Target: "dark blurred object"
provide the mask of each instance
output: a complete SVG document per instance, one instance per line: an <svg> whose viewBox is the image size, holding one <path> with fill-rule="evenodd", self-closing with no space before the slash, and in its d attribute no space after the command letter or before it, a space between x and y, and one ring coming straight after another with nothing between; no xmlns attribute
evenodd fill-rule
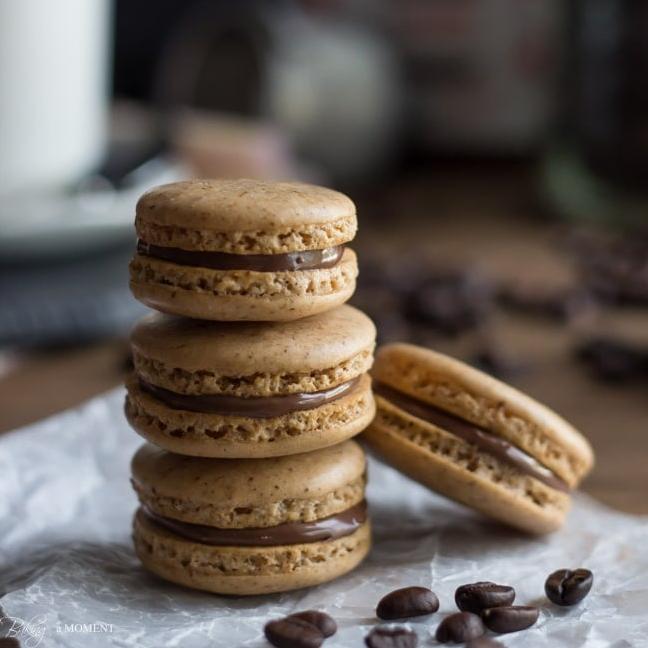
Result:
<svg viewBox="0 0 648 648"><path fill-rule="evenodd" d="M409 319L426 325L444 335L455 336L478 327L485 321L492 301L493 290L490 284L477 274L469 272L447 272L429 276L408 299L406 310Z"/></svg>
<svg viewBox="0 0 648 648"><path fill-rule="evenodd" d="M469 361L473 366L499 379L507 381L516 376L521 372L523 368L520 363L516 362L502 351L503 350L491 343L482 347L475 354Z"/></svg>
<svg viewBox="0 0 648 648"><path fill-rule="evenodd" d="M597 297L609 303L620 305L634 304L639 305L648 305L648 228L621 236L585 236L576 246L577 260L584 283Z"/></svg>
<svg viewBox="0 0 648 648"><path fill-rule="evenodd" d="M550 198L559 212L573 218L618 223L645 223L648 206L648 77L648 4L642 0L575 0L564 4L569 11L563 90L565 104L559 138L553 147L546 167L546 180Z"/></svg>
<svg viewBox="0 0 648 648"><path fill-rule="evenodd" d="M562 3L558 0L535 2L515 0L400 0L388 3L395 32L403 54L407 97L411 108L410 133L417 147L428 153L507 155L527 154L537 149L546 134L554 108Z"/></svg>
<svg viewBox="0 0 648 648"><path fill-rule="evenodd" d="M591 313L597 307L591 295L585 290L578 288L559 290L549 287L543 284L513 284L500 288L498 302L504 307L519 313L551 320L558 322L568 322L581 319Z"/></svg>
<svg viewBox="0 0 648 648"><path fill-rule="evenodd" d="M624 383L639 379L648 379L648 348L630 344L611 338L602 337L590 340L577 349L577 357L588 365L594 376L605 382L614 383Z"/></svg>
<svg viewBox="0 0 648 648"><path fill-rule="evenodd" d="M56 263L0 266L0 346L46 346L78 344L101 338L125 334L136 319L146 312L145 308L133 299L128 290L128 263L133 251L129 248Z"/></svg>

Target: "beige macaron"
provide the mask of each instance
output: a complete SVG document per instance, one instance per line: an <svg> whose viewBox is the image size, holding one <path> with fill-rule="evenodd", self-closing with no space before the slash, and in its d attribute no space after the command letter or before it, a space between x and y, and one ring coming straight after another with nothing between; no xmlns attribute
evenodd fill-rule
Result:
<svg viewBox="0 0 648 648"><path fill-rule="evenodd" d="M370 546L370 526L364 501L366 470L364 453L357 443L348 441L332 447L306 454L255 460L215 460L176 455L146 444L136 454L132 463L132 482L141 504L134 518L134 538L136 553L146 568L165 579L190 587L223 594L249 595L285 591L319 584L341 576L357 566L368 553Z"/></svg>
<svg viewBox="0 0 648 648"><path fill-rule="evenodd" d="M426 486L503 522L528 532L540 534L554 531L562 525L570 503L570 493L593 466L593 452L587 440L568 423L551 410L515 389L457 360L436 352L407 344L388 344L379 349L372 374L377 407L376 418L364 435L369 444L390 463Z"/></svg>
<svg viewBox="0 0 648 648"><path fill-rule="evenodd" d="M196 318L221 321L288 321L323 312L347 301L354 292L357 270L356 254L345 245L354 238L357 227L355 206L348 197L331 189L295 182L270 183L254 180L193 180L163 185L144 194L137 203L135 225L138 237L138 249L130 265L130 286L135 297L149 306L164 312Z"/></svg>
<svg viewBox="0 0 648 648"><path fill-rule="evenodd" d="M131 338L134 372L127 382L126 414L133 428L149 441L172 452L204 457L256 458L307 452L341 442L359 433L369 424L376 412L368 372L372 364L376 330L371 320L357 309L344 305L330 311L292 322L238 323L200 321L158 314L144 318L134 328Z"/></svg>

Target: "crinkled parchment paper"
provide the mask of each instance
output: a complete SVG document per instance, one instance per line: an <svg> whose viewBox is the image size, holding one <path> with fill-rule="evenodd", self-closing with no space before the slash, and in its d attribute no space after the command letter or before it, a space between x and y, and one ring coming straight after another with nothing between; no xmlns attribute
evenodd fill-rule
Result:
<svg viewBox="0 0 648 648"><path fill-rule="evenodd" d="M374 548L368 560L353 573L330 584L295 593L249 598L230 598L190 591L163 582L141 570L130 546L130 519L136 503L129 485L129 459L141 441L128 427L122 415L123 390L117 390L73 410L0 438L0 590L5 632L20 633L23 646L129 646L146 647L265 646L262 631L265 621L298 610L315 607L334 615L341 629L325 643L326 648L363 645L363 638L375 622L374 611L378 598L395 587L418 584L431 587L442 601L439 613L410 624L419 634L419 646L434 645L434 631L443 614L454 611L453 592L458 585L479 580L492 580L513 585L518 593L517 602L541 605L541 618L533 629L501 638L505 646L629 647L648 646L648 519L614 513L584 496L577 497L566 529L546 539L531 539L488 522L432 494L377 461L371 461L369 499L375 529ZM573 609L559 609L548 604L542 593L545 577L556 568L586 566L595 572L595 587L584 603Z"/></svg>

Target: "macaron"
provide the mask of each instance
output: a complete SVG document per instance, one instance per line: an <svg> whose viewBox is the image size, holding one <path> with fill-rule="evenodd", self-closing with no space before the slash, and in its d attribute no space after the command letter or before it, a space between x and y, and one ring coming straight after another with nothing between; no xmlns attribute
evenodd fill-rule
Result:
<svg viewBox="0 0 648 648"><path fill-rule="evenodd" d="M344 305L327 312L292 322L238 323L200 321L159 314L146 317L135 326L131 338L134 372L127 381L126 415L132 427L147 440L172 452L197 456L231 458L257 458L306 452L339 443L359 433L372 421L375 408L368 371L372 365L376 331L370 319L356 308Z"/></svg>
<svg viewBox="0 0 648 648"><path fill-rule="evenodd" d="M368 553L370 546L370 525L364 500L366 473L364 452L356 442L347 441L335 446L306 454L254 460L227 460L196 458L176 455L146 444L136 454L132 463L132 482L141 504L134 517L134 542L137 555L148 570L172 582L194 588L224 594L247 595L286 591L316 585L336 578L355 568Z"/></svg>
<svg viewBox="0 0 648 648"><path fill-rule="evenodd" d="M346 244L355 237L357 222L354 203L343 194L323 187L293 182L271 183L248 179L224 180L192 180L159 186L144 194L137 203L135 225L138 237L137 251L130 265L130 287L135 297L147 305L163 312L201 319L224 321L289 321L326 311L347 301L354 291L357 272L356 255Z"/></svg>
<svg viewBox="0 0 648 648"><path fill-rule="evenodd" d="M510 386L453 358L417 346L399 343L386 345L379 349L372 372L377 408L376 418L364 435L369 445L398 469L430 488L496 519L530 533L543 534L556 530L562 525L570 504L570 493L593 466L593 452L587 440L567 422L548 408Z"/></svg>

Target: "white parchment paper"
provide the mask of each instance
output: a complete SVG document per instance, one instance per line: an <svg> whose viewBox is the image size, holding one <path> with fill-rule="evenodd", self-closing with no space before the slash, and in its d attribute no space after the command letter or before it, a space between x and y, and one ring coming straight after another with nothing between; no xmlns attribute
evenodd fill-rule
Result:
<svg viewBox="0 0 648 648"><path fill-rule="evenodd" d="M130 519L136 504L129 483L129 460L141 441L128 427L122 415L123 391L118 389L83 406L0 438L0 590L4 632L18 633L23 646L129 646L146 647L266 646L262 631L265 621L300 609L315 608L329 612L338 622L339 632L325 643L326 648L363 645L363 638L375 623L374 608L381 595L397 587L417 584L431 587L442 601L439 613L407 625L418 632L420 646L435 645L434 630L445 614L455 611L452 594L459 584L490 579L516 587L518 603L541 605L541 619L533 629L500 638L506 646L616 648L648 646L648 519L614 513L582 495L577 497L566 529L548 538L534 540L490 523L434 495L377 461L371 461L368 499L374 523L374 548L368 560L355 572L332 583L296 593L248 598L221 597L182 589L150 576L140 568L130 545ZM545 600L542 586L547 575L558 567L590 567L596 576L591 595L575 609L559 609Z"/></svg>

